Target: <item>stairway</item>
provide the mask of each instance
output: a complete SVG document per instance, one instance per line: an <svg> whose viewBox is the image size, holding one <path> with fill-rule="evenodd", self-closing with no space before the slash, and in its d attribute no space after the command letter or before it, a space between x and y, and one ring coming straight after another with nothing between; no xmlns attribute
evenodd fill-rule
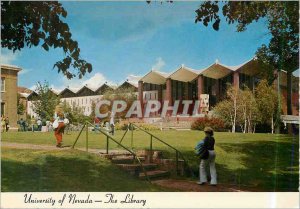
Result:
<svg viewBox="0 0 300 209"><path fill-rule="evenodd" d="M146 180L147 178L140 165L134 158L130 153L116 153L106 154L100 153L100 156L110 160L111 162L127 172L134 176L140 178L138 179ZM147 158L147 157L140 154L137 155L141 162L144 169L149 179L152 180L168 178L170 175L170 171L165 170L160 168L161 166L157 163L151 163Z"/></svg>

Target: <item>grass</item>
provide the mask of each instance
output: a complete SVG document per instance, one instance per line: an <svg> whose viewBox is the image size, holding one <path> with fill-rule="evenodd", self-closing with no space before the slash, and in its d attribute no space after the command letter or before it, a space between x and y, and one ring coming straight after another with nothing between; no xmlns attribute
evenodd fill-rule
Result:
<svg viewBox="0 0 300 209"><path fill-rule="evenodd" d="M258 191L298 191L299 183L299 143L298 136L294 137L286 135L258 134L246 134L238 133L234 134L225 132L215 132L217 158L216 163L219 183L239 185L242 187L250 187ZM198 159L195 157L193 149L197 141L204 137L203 133L198 131L152 131L152 133L180 150L188 161L194 175L193 180L198 176ZM2 136L2 141L38 144L50 144L55 145L55 141L53 133L47 133L29 132L27 133L20 132L16 133L4 133ZM135 150L145 148L149 148L150 140L150 136L140 131L134 131L133 136L133 146ZM105 149L106 145L106 137L100 134L89 133L89 147L94 148ZM165 156L171 157L175 157L174 151L158 141L153 140L153 149L163 150ZM78 133L72 133L69 135L65 135L63 140L65 144L71 145L74 141ZM85 147L85 132L83 132L75 147ZM122 143L127 147L131 147L131 142L130 133L127 134ZM122 131L117 131L115 138L120 140L124 132ZM116 148L116 144L110 141L110 148Z"/></svg>
<svg viewBox="0 0 300 209"><path fill-rule="evenodd" d="M1 192L62 192L66 191L89 192L95 191L100 192L105 192L110 191L121 192L130 191L134 192L145 191L151 192L158 191L166 191L157 186L151 184L146 181L139 180L122 171L117 167L106 160L85 152L76 150L70 150L65 152L59 151L31 150L6 148L2 148L2 165Z"/></svg>

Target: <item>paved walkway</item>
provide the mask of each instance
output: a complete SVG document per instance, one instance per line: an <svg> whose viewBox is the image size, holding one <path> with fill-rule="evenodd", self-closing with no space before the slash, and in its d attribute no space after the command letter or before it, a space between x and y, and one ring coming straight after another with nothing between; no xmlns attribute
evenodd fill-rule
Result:
<svg viewBox="0 0 300 209"><path fill-rule="evenodd" d="M52 150L63 151L69 149L71 149L71 145L63 145L63 147L59 148L58 148L54 145L33 144L23 143L4 142L3 142L1 142L1 147L15 148L20 149L26 149L45 150ZM88 152L96 154L102 153L106 153L106 150L104 149L94 149L90 148L89 147ZM109 153L127 153L126 151L120 150L111 150L110 148ZM84 148L76 148L76 149L84 151L87 150Z"/></svg>

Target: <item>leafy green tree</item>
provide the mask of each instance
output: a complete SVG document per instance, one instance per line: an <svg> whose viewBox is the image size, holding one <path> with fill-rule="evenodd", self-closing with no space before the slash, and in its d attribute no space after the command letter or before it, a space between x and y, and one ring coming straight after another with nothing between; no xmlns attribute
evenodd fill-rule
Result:
<svg viewBox="0 0 300 209"><path fill-rule="evenodd" d="M233 86L229 86L227 91L226 98L217 104L214 108L214 114L222 119L228 125L232 128L232 132L236 131L235 127L239 125L244 133L248 133L255 132L255 126L261 121L260 114L255 97L251 90L245 87L244 90L238 89Z"/></svg>
<svg viewBox="0 0 300 209"><path fill-rule="evenodd" d="M104 113L111 110L113 102L117 100L125 101L127 105L127 106L124 111L117 113L116 112L116 117L121 118L125 118L125 116L132 104L137 98L137 94L136 94L134 89L130 87L128 88L118 88L110 90L105 91L102 98L103 100L107 100L111 102L110 108L109 106L103 105L101 106L100 111L102 113Z"/></svg>
<svg viewBox="0 0 300 209"><path fill-rule="evenodd" d="M268 45L263 45L257 50L256 55L263 67L265 76L268 78L271 83L274 79L274 70L285 70L287 73L287 113L292 115L292 103L291 99L292 91L292 72L299 69L299 1L226 1L222 2L214 1L204 1L196 11L197 15L195 22L202 22L204 26L208 26L210 22L215 30L219 30L220 24L222 20L220 17L221 11L225 21L229 24L236 24L237 33L247 30L247 26L262 19L266 20L267 27L269 30L271 37L270 41Z"/></svg>
<svg viewBox="0 0 300 209"><path fill-rule="evenodd" d="M17 96L17 114L19 115L23 115L25 111L25 109L24 105L21 100L19 93Z"/></svg>
<svg viewBox="0 0 300 209"><path fill-rule="evenodd" d="M239 115L238 113L240 110L239 102L240 90L236 88L233 86L228 86L226 94L226 99L220 102L214 107L214 111L216 115L225 121L229 121L229 123L232 129L233 134L235 131L238 119L237 116Z"/></svg>
<svg viewBox="0 0 300 209"><path fill-rule="evenodd" d="M254 131L255 129L256 124L260 121L260 115L255 97L253 93L249 88L245 87L244 90L239 91L239 103L238 101L239 108L237 109L241 110L238 113L237 118L240 118L239 123L243 131L243 133L250 133Z"/></svg>
<svg viewBox="0 0 300 209"><path fill-rule="evenodd" d="M261 80L255 90L257 104L261 115L262 121L263 122L271 125L272 134L273 132L274 134L274 129L275 123L276 113L279 106L278 103L278 97L276 92L272 86L268 84L266 80Z"/></svg>
<svg viewBox="0 0 300 209"><path fill-rule="evenodd" d="M48 82L45 81L44 83L38 82L36 87L35 91L38 95L36 96L32 102L33 103L32 108L34 112L42 118L44 119L48 118L52 118L54 115L55 107L60 103L60 99L59 96L56 95L49 86Z"/></svg>
<svg viewBox="0 0 300 209"><path fill-rule="evenodd" d="M225 126L230 126L232 129L233 132L233 128L231 127L235 126L234 115L234 111L232 101L226 99L221 101L213 108L213 110L215 115L220 118L225 122Z"/></svg>
<svg viewBox="0 0 300 209"><path fill-rule="evenodd" d="M75 104L70 105L65 101L61 103L61 106L64 113L69 120L70 123L75 124L82 124L87 120L89 120L89 117L84 115L84 112L82 107L78 106Z"/></svg>
<svg viewBox="0 0 300 209"><path fill-rule="evenodd" d="M67 17L67 11L63 8L61 4L56 1L1 1L1 47L14 51L21 50L25 47L36 47L40 45L43 49L47 51L51 48L61 48L64 53L64 58L54 64L53 68L57 68L59 72L63 73L67 78L71 79L77 75L80 79L87 72L92 72L92 65L80 57L80 49L77 41L73 40L68 24L62 20Z"/></svg>

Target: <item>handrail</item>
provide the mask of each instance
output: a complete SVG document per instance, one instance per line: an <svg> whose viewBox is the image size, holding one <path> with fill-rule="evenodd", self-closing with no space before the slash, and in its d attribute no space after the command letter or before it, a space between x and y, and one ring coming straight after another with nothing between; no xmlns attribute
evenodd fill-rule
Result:
<svg viewBox="0 0 300 209"><path fill-rule="evenodd" d="M184 164L186 164L189 169L190 169L190 168L186 160L181 152L177 149L171 145L164 141L159 138L146 130L133 123L129 122L130 125L137 128L142 131L146 133L151 136L151 141L150 146L151 146L150 148L152 152L152 138L154 138L176 151L176 161L177 173L178 171L178 154L179 154L184 162ZM192 172L191 172L192 174L194 173ZM152 154L151 152L150 154Z"/></svg>
<svg viewBox="0 0 300 209"><path fill-rule="evenodd" d="M90 125L99 131L107 137L107 146L106 150L108 155L108 139L110 139L127 151L134 156L134 157L138 162L140 166L148 181L151 183L151 182L148 175L143 166L140 160L134 152L123 145L116 140L111 136L99 128L95 127L95 125L94 125L88 121L86 121L84 126L83 126L81 130L72 147L73 149L75 146L75 145L77 142L81 133L85 126L86 126L88 130L88 124ZM88 138L87 139L88 141Z"/></svg>

